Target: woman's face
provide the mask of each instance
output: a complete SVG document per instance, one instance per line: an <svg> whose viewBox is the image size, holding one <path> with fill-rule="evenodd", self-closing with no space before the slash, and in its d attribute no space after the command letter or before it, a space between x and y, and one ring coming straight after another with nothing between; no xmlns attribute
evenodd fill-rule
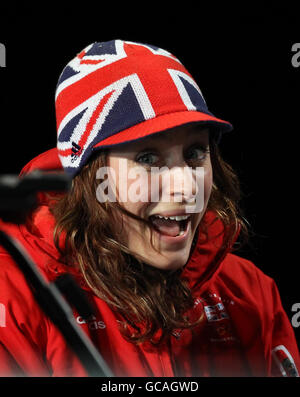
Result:
<svg viewBox="0 0 300 397"><path fill-rule="evenodd" d="M151 226L145 228L144 224L123 214L119 211L115 214L114 229L118 240L126 246L146 263L157 268L168 270L175 270L185 265L188 260L193 239L197 228L205 212L212 188L212 170L209 152L209 132L194 125L189 125L175 128L166 132L147 137L135 142L123 144L117 148L110 150L107 164L111 172L110 181L115 187L116 199L125 209L140 217L151 221ZM153 235L153 243L154 249L151 244L151 231Z"/></svg>

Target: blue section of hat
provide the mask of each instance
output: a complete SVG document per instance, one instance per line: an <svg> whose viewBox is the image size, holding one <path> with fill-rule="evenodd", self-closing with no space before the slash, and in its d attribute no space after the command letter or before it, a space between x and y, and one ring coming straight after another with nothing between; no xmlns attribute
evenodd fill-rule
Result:
<svg viewBox="0 0 300 397"><path fill-rule="evenodd" d="M108 137L113 135L118 132L124 130L145 120L144 116L141 110L135 94L130 84L128 84L124 89L114 104L112 108L107 116L99 134L97 136L94 141L94 145L95 144Z"/></svg>
<svg viewBox="0 0 300 397"><path fill-rule="evenodd" d="M64 127L61 131L58 137L58 141L61 142L69 142L74 131L74 130L78 124L82 117L85 112L86 112L87 108L86 108L83 110L71 119Z"/></svg>
<svg viewBox="0 0 300 397"><path fill-rule="evenodd" d="M67 65L63 71L58 81L57 86L58 87L62 82L75 75L79 73L81 72L79 72L74 70L74 69Z"/></svg>
<svg viewBox="0 0 300 397"><path fill-rule="evenodd" d="M213 115L208 109L205 101L203 97L195 87L183 77L180 77L180 79L192 103L198 111L202 112L209 115Z"/></svg>
<svg viewBox="0 0 300 397"><path fill-rule="evenodd" d="M103 42L95 42L90 49L86 52L85 56L89 56L98 55L98 56L110 54L112 55L116 55L117 54L116 49L115 40L111 40L113 41Z"/></svg>

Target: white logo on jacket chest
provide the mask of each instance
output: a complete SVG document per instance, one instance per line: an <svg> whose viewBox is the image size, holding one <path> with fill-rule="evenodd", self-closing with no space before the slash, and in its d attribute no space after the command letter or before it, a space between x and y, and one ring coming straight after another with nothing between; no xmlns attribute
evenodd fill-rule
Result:
<svg viewBox="0 0 300 397"><path fill-rule="evenodd" d="M229 299L222 299L221 297L214 293L209 293L205 300L205 298L197 298L194 303L194 307L196 307L201 302L208 321L210 322L217 321L224 319L228 319L229 317L226 310L223 304L227 304L234 305L233 301Z"/></svg>
<svg viewBox="0 0 300 397"><path fill-rule="evenodd" d="M228 315L223 304L221 303L217 303L216 305L212 305L204 306L204 310L208 321L210 322L213 321L218 321L223 319L228 318Z"/></svg>
<svg viewBox="0 0 300 397"><path fill-rule="evenodd" d="M237 341L236 337L233 335L233 331L231 325L230 317L227 311L228 307L233 305L236 303L234 301L226 297L222 298L217 294L209 291L202 297L197 298L194 303L194 307L200 304L203 308L205 315L207 319L207 325L210 331L210 341L214 343L222 343L231 344ZM225 305L227 308L226 310Z"/></svg>
<svg viewBox="0 0 300 397"><path fill-rule="evenodd" d="M92 316L87 320L86 320L81 316L77 316L76 319L77 323L81 325L83 324L87 324L88 328L91 330L105 329L106 327L105 323L103 321L99 320L94 316Z"/></svg>

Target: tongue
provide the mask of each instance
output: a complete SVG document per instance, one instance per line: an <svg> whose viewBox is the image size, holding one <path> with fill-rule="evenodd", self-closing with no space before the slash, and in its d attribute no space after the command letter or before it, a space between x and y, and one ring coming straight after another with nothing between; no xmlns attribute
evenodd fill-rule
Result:
<svg viewBox="0 0 300 397"><path fill-rule="evenodd" d="M151 220L153 221L152 222L155 226L158 231L162 234L168 235L174 237L178 235L180 231L180 229L179 222L175 220L167 220L160 218L155 218Z"/></svg>

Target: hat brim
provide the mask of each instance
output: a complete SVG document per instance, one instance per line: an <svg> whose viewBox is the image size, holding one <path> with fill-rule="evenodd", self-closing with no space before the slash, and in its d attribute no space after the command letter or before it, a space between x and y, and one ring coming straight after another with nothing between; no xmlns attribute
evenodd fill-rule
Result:
<svg viewBox="0 0 300 397"><path fill-rule="evenodd" d="M210 115L197 111L181 111L183 112L168 113L140 123L113 135L101 141L94 145L94 148L108 147L120 144L137 140L153 134L179 126L191 123L202 123L215 129L221 134L232 130L233 126L228 122Z"/></svg>

